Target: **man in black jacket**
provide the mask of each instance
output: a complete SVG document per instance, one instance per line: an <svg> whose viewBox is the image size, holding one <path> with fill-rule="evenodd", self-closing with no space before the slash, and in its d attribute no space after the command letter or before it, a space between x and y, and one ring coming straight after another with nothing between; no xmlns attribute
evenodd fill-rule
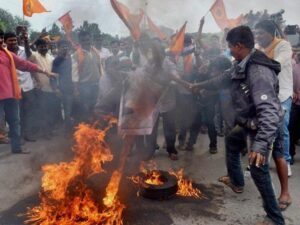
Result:
<svg viewBox="0 0 300 225"><path fill-rule="evenodd" d="M220 178L220 181L232 188L236 193L243 193L244 179L240 159L240 143L244 138L243 134L249 134L251 141L251 151L249 155L249 160L251 175L260 193L263 200L263 205L266 212L267 216L263 222L257 223L257 225L269 225L273 224L280 225L284 225L285 222L278 205L274 192L269 171L268 158L270 148L275 138L276 132L280 126L282 118L282 113L279 99L277 97L279 89L277 75L280 71L280 64L270 59L260 51L254 49L254 37L249 27L241 26L233 29L229 32L226 39L232 55L236 60L234 66L223 75L202 83L189 86L194 92L200 89L211 89L223 87L229 87L231 91L233 106L235 110L235 126L226 138L226 160L228 175Z"/></svg>

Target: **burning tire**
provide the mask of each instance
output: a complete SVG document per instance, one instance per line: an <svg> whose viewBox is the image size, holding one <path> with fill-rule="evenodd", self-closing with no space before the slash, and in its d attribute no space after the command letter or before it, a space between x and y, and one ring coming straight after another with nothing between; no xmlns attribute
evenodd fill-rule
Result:
<svg viewBox="0 0 300 225"><path fill-rule="evenodd" d="M164 171L158 170L162 184L156 185L154 185L147 183L146 184L147 176L144 174L141 175L142 179L142 181L140 185L140 193L143 197L151 199L160 200L168 199L172 197L177 194L178 188L177 179L174 175L170 175L169 173Z"/></svg>

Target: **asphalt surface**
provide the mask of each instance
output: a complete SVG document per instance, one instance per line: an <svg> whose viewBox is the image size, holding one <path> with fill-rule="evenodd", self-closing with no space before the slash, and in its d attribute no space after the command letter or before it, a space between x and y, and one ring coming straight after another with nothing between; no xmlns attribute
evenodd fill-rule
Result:
<svg viewBox="0 0 300 225"><path fill-rule="evenodd" d="M163 201L156 201L144 199L136 196L136 187L126 179L123 180L120 190L121 200L126 206L124 213L124 224L130 225L251 225L263 219L264 213L259 195L250 176L246 172L246 186L243 194L236 194L216 181L218 178L226 173L224 159L224 151L223 138L218 138L218 153L212 156L208 151L208 137L204 134L200 134L197 144L192 152L179 152L179 161L173 161L169 159L165 149L160 149L155 153L154 160L157 164L159 169L167 171L171 169L177 170L184 168L185 174L195 182L197 187L206 195L207 199L194 199L177 197ZM71 160L72 156L71 148L72 138L67 138L62 135L58 135L51 140L40 140L34 143L26 143L23 147L31 151L30 155L11 155L8 145L0 145L0 225L19 225L24 224L24 217L19 215L24 213L27 207L31 207L39 203L38 195L40 187L41 174L40 170L41 166L47 163L55 163ZM295 164L292 168L293 176L289 179L290 191L294 202L284 213L287 225L300 225L300 193L299 189L300 179L300 154L297 154ZM271 172L276 193L279 187L277 175L273 163L271 163ZM133 152L127 162L128 168L135 161ZM160 134L158 142L163 147L163 138ZM247 157L243 157L244 168L246 168ZM97 186L97 177L95 177L95 186ZM129 170L128 175L133 172Z"/></svg>

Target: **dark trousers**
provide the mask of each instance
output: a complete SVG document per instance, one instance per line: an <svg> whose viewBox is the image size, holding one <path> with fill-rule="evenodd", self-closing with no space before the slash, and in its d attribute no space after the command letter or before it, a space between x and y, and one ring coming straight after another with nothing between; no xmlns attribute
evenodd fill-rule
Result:
<svg viewBox="0 0 300 225"><path fill-rule="evenodd" d="M22 93L22 98L20 102L20 108L21 128L21 133L23 137L29 137L33 135L35 122L34 122L37 115L36 112L37 101L36 100L35 90L29 90L31 91L23 92Z"/></svg>
<svg viewBox="0 0 300 225"><path fill-rule="evenodd" d="M217 147L217 131L216 131L214 119L215 115L215 105L209 105L204 107L203 108L202 114L203 116L203 121L206 126L207 126L208 130L208 134L210 142L209 147Z"/></svg>
<svg viewBox="0 0 300 225"><path fill-rule="evenodd" d="M46 92L39 90L36 91L36 95L38 100L38 109L39 125L42 135L49 135L52 133L57 117L57 98L58 98L54 93L50 92Z"/></svg>
<svg viewBox="0 0 300 225"><path fill-rule="evenodd" d="M178 104L177 111L177 118L179 129L179 131L178 140L180 144L184 144L185 143L187 134L190 129L191 128L196 116L196 106L195 101L192 95L178 94L177 99Z"/></svg>
<svg viewBox="0 0 300 225"><path fill-rule="evenodd" d="M266 164L258 168L254 164L250 168L251 175L257 188L261 195L263 202L263 206L266 212L268 217L274 221L278 225L285 225L284 219L278 205L271 181L271 177L269 171L269 166L267 162ZM244 180L243 171L241 167L240 153L243 148L245 144L246 136L248 132L244 129L236 125L232 130L225 138L226 154L226 163L229 176L233 184L240 187L244 186ZM255 137L255 134L252 134L251 137ZM265 157L268 158L268 156Z"/></svg>
<svg viewBox="0 0 300 225"><path fill-rule="evenodd" d="M300 105L293 104L292 107L291 111L289 127L290 137L290 154L293 158L296 153L295 148L296 150L296 146L295 146L300 137Z"/></svg>
<svg viewBox="0 0 300 225"><path fill-rule="evenodd" d="M174 109L167 112L161 113L161 114L163 121L163 127L166 144L167 153L172 154L170 153L177 154L176 147L175 149L176 135L176 113L175 109Z"/></svg>
<svg viewBox="0 0 300 225"><path fill-rule="evenodd" d="M197 143L196 142L201 129L202 123L202 113L200 108L198 107L197 111L195 113L194 120L191 126L190 130L190 134L188 142L188 145L192 146Z"/></svg>
<svg viewBox="0 0 300 225"><path fill-rule="evenodd" d="M14 152L20 152L21 150L21 139L20 122L19 107L19 103L20 102L15 99L3 99L5 100L0 100L0 110L4 110L5 119L7 122L9 126L9 135L11 142L11 151ZM1 121L4 118L0 118Z"/></svg>

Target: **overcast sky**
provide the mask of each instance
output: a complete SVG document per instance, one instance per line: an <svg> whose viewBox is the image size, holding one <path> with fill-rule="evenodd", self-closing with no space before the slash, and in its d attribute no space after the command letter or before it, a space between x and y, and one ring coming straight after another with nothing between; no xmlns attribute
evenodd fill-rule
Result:
<svg viewBox="0 0 300 225"><path fill-rule="evenodd" d="M26 18L30 21L33 29L38 30L50 25L58 18L66 12L70 10L76 27L84 20L99 23L101 31L113 34L128 35L127 30L111 7L110 0L39 0L51 13L35 14L30 18ZM188 21L188 26L187 28L189 32L196 31L201 17L207 12L215 0L126 0L118 0L129 6L133 11L140 7L146 8L148 14L155 23L177 29L186 21ZM242 13L246 13L251 9L254 11L260 11L266 9L271 13L277 12L281 9L286 9L285 18L288 24L300 24L299 0L224 0L227 12L229 18L234 18ZM13 14L22 16L22 0L1 0L0 7L5 9ZM206 17L206 23L204 28L204 32L217 32L219 30L210 13Z"/></svg>

